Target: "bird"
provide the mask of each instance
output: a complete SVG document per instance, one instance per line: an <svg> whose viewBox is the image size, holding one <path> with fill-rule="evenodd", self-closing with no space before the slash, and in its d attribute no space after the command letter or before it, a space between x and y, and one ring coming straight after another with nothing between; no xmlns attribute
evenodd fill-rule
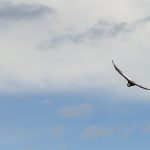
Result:
<svg viewBox="0 0 150 150"><path fill-rule="evenodd" d="M128 87L135 86L137 86L141 88L146 90L150 90L150 89L142 86L136 83L135 81L131 80L131 78L130 78L123 74L123 73L115 64L113 60L112 61L113 65L116 71L127 80L128 83L127 84Z"/></svg>

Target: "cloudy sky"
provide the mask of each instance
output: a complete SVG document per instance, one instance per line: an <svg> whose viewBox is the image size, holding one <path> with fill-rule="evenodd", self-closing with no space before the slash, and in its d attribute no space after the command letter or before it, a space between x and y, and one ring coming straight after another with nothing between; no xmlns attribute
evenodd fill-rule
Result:
<svg viewBox="0 0 150 150"><path fill-rule="evenodd" d="M146 87L150 88L150 4L149 0L53 0L31 0L28 2L24 0L0 1L0 113L0 149L7 150L13 149L18 150L84 150L100 150L98 149L108 150L112 149L117 150L135 149L140 150L149 148L150 128L150 92L136 87L127 88L125 80L114 70L111 60L114 60L121 70L133 79Z"/></svg>

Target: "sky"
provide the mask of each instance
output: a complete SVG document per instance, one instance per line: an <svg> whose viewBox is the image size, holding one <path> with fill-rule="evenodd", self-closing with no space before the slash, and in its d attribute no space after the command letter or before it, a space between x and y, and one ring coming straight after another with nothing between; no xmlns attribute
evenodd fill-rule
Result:
<svg viewBox="0 0 150 150"><path fill-rule="evenodd" d="M0 149L7 150L84 150L97 150L101 149L106 150L134 150L132 149L141 150L144 148L146 150L150 147L149 141L150 135L150 92L136 87L127 87L126 82L114 69L111 61L113 60L122 71L138 83L149 88L150 88L150 62L149 58L150 52L150 2L147 0L56 0L32 0L28 1L22 0L0 0L0 113Z"/></svg>

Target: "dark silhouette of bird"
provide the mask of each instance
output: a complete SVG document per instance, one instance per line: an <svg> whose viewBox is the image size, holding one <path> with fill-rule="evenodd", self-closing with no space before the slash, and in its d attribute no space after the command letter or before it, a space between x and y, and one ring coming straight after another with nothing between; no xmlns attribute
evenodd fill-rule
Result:
<svg viewBox="0 0 150 150"><path fill-rule="evenodd" d="M138 84L125 75L123 73L115 64L113 60L112 61L113 65L116 71L126 79L128 83L127 84L128 87L135 86L137 86L146 90L150 90L149 88L146 88Z"/></svg>

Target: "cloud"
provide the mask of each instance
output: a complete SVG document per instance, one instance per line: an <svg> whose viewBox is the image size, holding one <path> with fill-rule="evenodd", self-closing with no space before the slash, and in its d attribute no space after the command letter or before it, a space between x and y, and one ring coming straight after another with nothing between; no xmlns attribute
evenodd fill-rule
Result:
<svg viewBox="0 0 150 150"><path fill-rule="evenodd" d="M149 16L139 20L130 23L124 22L116 22L112 20L100 19L100 21L93 26L89 28L84 31L78 32L73 31L69 31L69 33L64 33L66 32L57 35L51 36L50 36L49 40L48 40L44 42L39 45L39 48L44 49L52 49L61 47L67 44L82 45L86 45L86 44L90 45L95 44L100 46L104 43L103 42L111 41L120 40L120 38L129 37L133 35L140 30L141 27L147 24L149 24L150 20L150 18Z"/></svg>
<svg viewBox="0 0 150 150"><path fill-rule="evenodd" d="M138 131L142 130L139 128L143 125L136 124L132 124L130 125L121 125L116 128L116 133L120 133L118 134L122 136L120 137L127 138L131 135L137 131Z"/></svg>
<svg viewBox="0 0 150 150"><path fill-rule="evenodd" d="M78 64L80 61L79 69L83 65L84 67L79 71L81 76L79 77L82 81L86 78L88 78L86 82L88 86L91 80L99 79L97 83L102 87L103 81L100 79L106 79L107 75L111 75L106 71L110 70L111 65L107 66L111 61L111 59L115 59L120 63L126 64L125 67L129 72L133 73L133 70L131 68L131 64L135 65L138 64L144 65L149 60L147 56L144 55L149 52L145 49L149 48L148 36L149 30L149 21L148 17L143 18L145 19L138 20L130 23L124 22L119 23L114 21L104 20L99 21L96 25L82 32L78 32L72 31L72 33L66 33L66 31L56 36L51 36L49 40L42 44L42 49L46 48L50 50L57 50L57 53L64 53L69 61L76 57L76 59L73 64ZM141 81L141 83L146 84L141 80L147 77L143 78L144 72L139 70L134 68L136 73L132 75L137 77L136 81ZM139 62L139 58L145 58L144 61ZM145 47L143 52L140 51L143 46ZM92 74L93 71L93 75L98 75L93 78ZM85 78L82 78L82 71ZM76 67L72 66L71 70ZM109 80L109 83L112 83L112 81ZM87 74L85 76L85 69ZM90 68L91 64L93 68ZM94 81L93 84L97 84Z"/></svg>
<svg viewBox="0 0 150 150"><path fill-rule="evenodd" d="M110 128L104 127L100 127L92 126L94 127L89 127L84 129L82 132L82 137L85 138L89 138L104 137L111 136L113 134L113 130Z"/></svg>
<svg viewBox="0 0 150 150"><path fill-rule="evenodd" d="M127 22L131 21L136 20L145 16L149 15L150 9L149 11L150 4L148 0L141 1L141 0L136 1L134 0L125 0L127 1L121 0L108 0L102 1L104 0L98 1L100 0L85 1L75 0L77 1L72 0L68 1L67 0L63 1L58 0L52 1L54 0L37 0L42 3L46 3L48 5L53 4L57 9L61 11L61 16L63 17L62 19L63 21L61 25L72 26L70 27L79 28L77 27L84 29L88 27L94 23L100 18L111 18L120 22L123 21Z"/></svg>
<svg viewBox="0 0 150 150"><path fill-rule="evenodd" d="M76 44L88 44L88 43L92 44L92 42L98 42L96 43L103 41L104 39L108 39L115 38L120 35L123 36L121 35L129 33L133 30L132 29L131 25L128 24L124 22L119 23L111 21L106 21L108 20L101 19L99 22L92 27L83 32L79 33L66 33L63 35L57 35L54 37L49 37L51 38L39 46L41 49L48 48L46 49L58 47L67 44L71 43Z"/></svg>
<svg viewBox="0 0 150 150"><path fill-rule="evenodd" d="M81 137L87 139L103 137L109 137L113 135L118 135L122 138L126 138L125 139L129 138L133 135L138 133L141 134L147 134L145 133L149 134L150 132L150 127L149 123L134 123L130 124L125 124L113 126L105 127L98 126L94 126L88 127L83 129L81 133Z"/></svg>
<svg viewBox="0 0 150 150"><path fill-rule="evenodd" d="M141 127L141 132L144 133L150 133L150 123L146 123L142 125L144 126Z"/></svg>
<svg viewBox="0 0 150 150"><path fill-rule="evenodd" d="M54 137L59 137L64 133L64 129L61 127L54 127L56 128L51 128L50 130L50 134Z"/></svg>
<svg viewBox="0 0 150 150"><path fill-rule="evenodd" d="M3 20L12 21L29 20L38 18L44 15L46 15L55 14L55 10L47 6L42 5L38 4L28 4L22 3L16 4L9 2L2 2L1 0L0 5L0 21L5 21Z"/></svg>
<svg viewBox="0 0 150 150"><path fill-rule="evenodd" d="M85 117L93 114L94 110L94 107L90 104L86 103L88 104L73 105L69 106L65 106L59 109L58 112L59 115L67 118L81 117Z"/></svg>
<svg viewBox="0 0 150 150"><path fill-rule="evenodd" d="M119 80L110 60L114 59L115 63L128 75L145 86L149 87L148 79L148 75L150 73L146 67L149 62L148 54L149 44L149 21L148 17L146 18L131 22L121 22L105 18L96 23L92 23L91 27L82 30L66 29L61 23L61 19L56 22L44 17L36 20L38 21L26 21L29 23L21 23L13 28L0 28L1 32L0 39L1 44L0 47L0 72L1 74L0 79L1 83L0 90L2 92L38 92L61 91L84 90L88 89L101 90L109 90L109 93L129 94L140 95L148 95L148 94L137 92L137 88L129 88L136 91L130 93L128 88L126 88L126 83L120 76ZM36 49L39 44L41 49ZM44 50L46 46L47 50ZM59 13L59 17L61 17ZM141 67L134 67L139 66Z"/></svg>

